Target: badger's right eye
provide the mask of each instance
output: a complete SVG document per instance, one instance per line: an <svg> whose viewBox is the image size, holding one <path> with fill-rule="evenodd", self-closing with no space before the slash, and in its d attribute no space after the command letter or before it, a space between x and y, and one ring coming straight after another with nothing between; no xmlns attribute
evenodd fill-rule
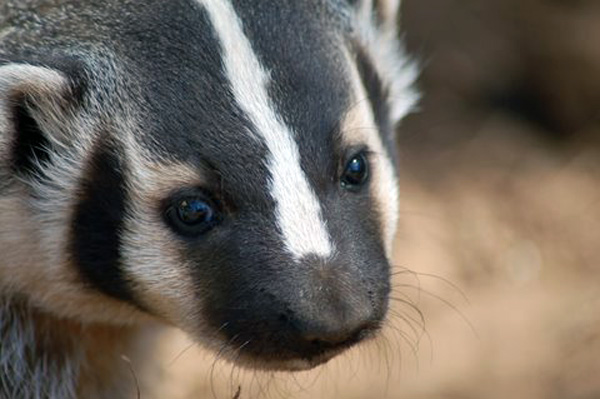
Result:
<svg viewBox="0 0 600 399"><path fill-rule="evenodd" d="M165 217L168 224L179 234L190 237L198 236L205 233L217 225L220 221L220 216L216 204L211 199L204 195L200 194L179 196L171 201L165 212Z"/></svg>

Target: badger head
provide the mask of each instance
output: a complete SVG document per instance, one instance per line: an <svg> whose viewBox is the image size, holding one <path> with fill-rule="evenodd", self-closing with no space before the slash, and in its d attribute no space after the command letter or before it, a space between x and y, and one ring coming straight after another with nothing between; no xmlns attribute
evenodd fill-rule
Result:
<svg viewBox="0 0 600 399"><path fill-rule="evenodd" d="M396 39L395 23L398 1L181 0L137 2L106 1L27 9L10 8L0 26L0 210L0 289L22 296L47 313L91 323L123 324L156 318L185 330L194 339L243 364L270 369L304 369L321 363L375 333L381 326L388 304L391 244L396 224L397 198L393 130L397 121L408 112L416 98L410 87L415 73L402 57Z"/></svg>

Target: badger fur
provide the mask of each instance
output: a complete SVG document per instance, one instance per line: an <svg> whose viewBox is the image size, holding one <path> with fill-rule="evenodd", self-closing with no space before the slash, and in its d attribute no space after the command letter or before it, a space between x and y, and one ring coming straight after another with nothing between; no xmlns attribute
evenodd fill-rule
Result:
<svg viewBox="0 0 600 399"><path fill-rule="evenodd" d="M397 42L395 23L400 0L105 0L0 0L0 398L114 398L131 396L129 380L123 387L123 355L140 343L140 335L156 322L177 326L198 342L245 366L273 370L301 370L319 365L356 343L375 335L384 319L388 303L391 246L397 215L394 126L411 108L417 98L411 87L415 74Z"/></svg>

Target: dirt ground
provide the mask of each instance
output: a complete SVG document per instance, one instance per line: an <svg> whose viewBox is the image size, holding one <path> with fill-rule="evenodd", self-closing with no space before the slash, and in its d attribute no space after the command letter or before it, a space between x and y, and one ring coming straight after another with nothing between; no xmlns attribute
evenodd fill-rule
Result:
<svg viewBox="0 0 600 399"><path fill-rule="evenodd" d="M258 374L239 370L192 345L180 333L172 332L165 337L158 357L164 384L153 395L158 398L233 398L241 386L239 398L358 399L389 398L600 399L600 131L598 121L600 90L600 6L594 1L406 0L403 18L409 50L422 60L423 74L420 84L425 96L420 111L407 119L400 129L401 216L395 251L394 299L387 326L379 340L364 345L314 371L295 374Z"/></svg>

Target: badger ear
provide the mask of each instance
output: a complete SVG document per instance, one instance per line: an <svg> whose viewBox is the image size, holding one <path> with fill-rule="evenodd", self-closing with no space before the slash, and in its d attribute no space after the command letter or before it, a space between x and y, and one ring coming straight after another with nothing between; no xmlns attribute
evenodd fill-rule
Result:
<svg viewBox="0 0 600 399"><path fill-rule="evenodd" d="M376 15L379 22L384 28L389 29L395 29L398 21L398 16L401 0L373 0L373 5L375 9Z"/></svg>
<svg viewBox="0 0 600 399"><path fill-rule="evenodd" d="M33 173L48 160L52 149L65 143L64 129L64 121L75 94L73 81L66 73L54 68L26 63L11 63L0 64L0 163L5 163L0 167L0 171L8 171L13 174L21 176Z"/></svg>
<svg viewBox="0 0 600 399"><path fill-rule="evenodd" d="M419 100L419 95L414 86L418 76L418 65L406 55L402 43L399 39L397 26L399 9L401 5L401 0L348 0L355 11L357 31L356 37L357 42L368 56L373 67L374 74L378 75L385 90L392 123L395 127L408 113L414 110Z"/></svg>
<svg viewBox="0 0 600 399"><path fill-rule="evenodd" d="M401 1L399 0L349 0L358 10L361 15L366 18L373 19L377 24L380 29L395 31L398 18L398 14Z"/></svg>

